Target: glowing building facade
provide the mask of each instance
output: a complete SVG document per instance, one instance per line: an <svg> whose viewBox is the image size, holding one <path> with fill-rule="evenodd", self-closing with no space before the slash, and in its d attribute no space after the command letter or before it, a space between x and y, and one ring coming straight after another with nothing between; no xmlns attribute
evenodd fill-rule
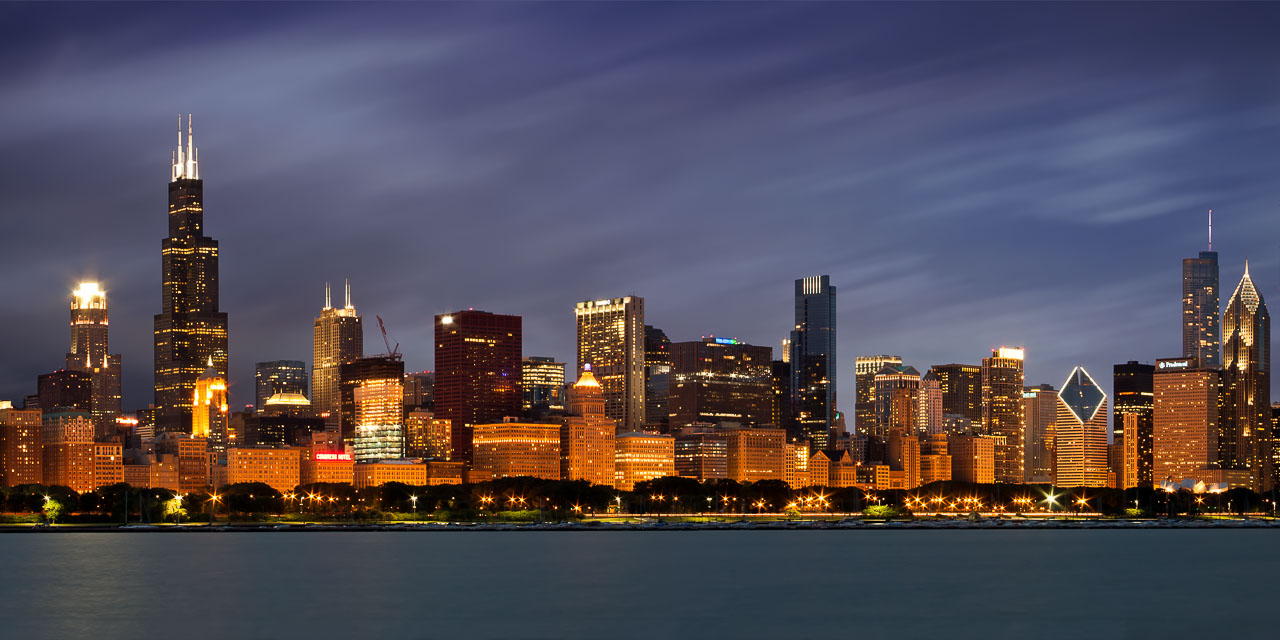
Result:
<svg viewBox="0 0 1280 640"><path fill-rule="evenodd" d="M716 423L726 421L758 425L770 424L772 416L772 349L743 343L735 339L709 337L698 341L680 342L671 345L671 374L669 402L669 424L673 429L696 423Z"/></svg>
<svg viewBox="0 0 1280 640"><path fill-rule="evenodd" d="M887 365L901 365L903 361L901 356L891 355L877 355L875 356L859 356L855 358L855 430L859 433L868 434L877 432L877 402L875 380L877 374Z"/></svg>
<svg viewBox="0 0 1280 640"><path fill-rule="evenodd" d="M526 411L536 409L557 411L565 409L564 391L566 382L565 364L549 357L530 356L523 359L522 364L521 384L523 391L523 407Z"/></svg>
<svg viewBox="0 0 1280 640"><path fill-rule="evenodd" d="M676 475L674 457L674 437L666 434L651 434L639 432L630 432L617 435L615 441L615 488L626 491L632 490L638 482Z"/></svg>
<svg viewBox="0 0 1280 640"><path fill-rule="evenodd" d="M190 116L188 117L186 142L184 147L179 118L179 145L174 155L169 189L168 236L162 242L162 312L154 317L154 378L156 431L186 431L191 425L192 398L196 382L210 362L221 378L226 381L228 369L228 340L227 315L219 310L218 242L204 234L203 183L198 174L197 150L192 141Z"/></svg>
<svg viewBox="0 0 1280 640"><path fill-rule="evenodd" d="M992 357L982 359L982 429L984 434L997 437L995 448L995 474L997 483L1022 483L1024 455L1022 413L1022 396L1024 385L1024 350L1020 348L1001 347L992 352Z"/></svg>
<svg viewBox="0 0 1280 640"><path fill-rule="evenodd" d="M786 431L780 428L758 427L741 427L722 430L726 441L726 457L728 478L743 484L765 480L785 480L787 463L785 446L786 440Z"/></svg>
<svg viewBox="0 0 1280 640"><path fill-rule="evenodd" d="M606 415L617 422L619 430L626 431L638 430L644 426L646 418L644 300L636 295L619 298L583 301L576 304L575 311L577 334L577 371L584 371L584 365L589 365L601 385L606 405Z"/></svg>
<svg viewBox="0 0 1280 640"><path fill-rule="evenodd" d="M1058 393L1050 384L1043 384L1035 387L1028 387L1023 391L1022 402L1023 420L1025 428L1024 465L1025 481L1029 483L1052 483L1054 470L1054 443L1058 406Z"/></svg>
<svg viewBox="0 0 1280 640"><path fill-rule="evenodd" d="M473 477L487 479L524 476L552 480L561 480L561 426L556 424L509 422L475 425L473 431Z"/></svg>
<svg viewBox="0 0 1280 640"><path fill-rule="evenodd" d="M351 291L349 283L346 284L345 306L341 308L332 308L329 286L326 282L325 293L325 304L319 316L314 321L313 333L312 390L310 398L314 409L319 415L338 416L342 407L341 382L341 365L363 358L363 337L362 318L351 304Z"/></svg>
<svg viewBox="0 0 1280 640"><path fill-rule="evenodd" d="M43 457L42 444L42 412L38 409L14 409L9 402L0 403L0 485L11 487L26 484L38 484L42 482L42 463Z"/></svg>
<svg viewBox="0 0 1280 640"><path fill-rule="evenodd" d="M1251 279L1246 261L1244 274L1228 302L1222 316L1223 329L1221 415L1219 426L1218 453L1219 463L1222 469L1249 470L1252 478L1251 488L1256 491L1270 491L1275 483L1270 393L1270 318L1264 301Z"/></svg>
<svg viewBox="0 0 1280 640"><path fill-rule="evenodd" d="M66 369L87 373L90 378L90 401L88 409L94 421L97 438L108 438L116 436L115 419L121 415L121 355L109 353L109 320L106 294L96 282L82 282L72 293L70 307L70 348L66 356Z"/></svg>
<svg viewBox="0 0 1280 640"><path fill-rule="evenodd" d="M452 425L451 421L435 417L432 411L416 410L407 413L405 419L405 457L449 461L452 455Z"/></svg>
<svg viewBox="0 0 1280 640"><path fill-rule="evenodd" d="M1157 486L1168 481L1177 483L1185 479L1198 479L1204 470L1216 466L1218 453L1220 372L1215 368L1202 368L1194 358L1157 360L1153 377L1154 398L1153 409L1153 483Z"/></svg>
<svg viewBox="0 0 1280 640"><path fill-rule="evenodd" d="M452 425L452 461L472 462L473 429L476 424L490 424L521 415L523 402L522 377L522 320L521 316L497 314L476 310L467 310L449 314L438 315L434 317L435 355L435 417L450 420Z"/></svg>
<svg viewBox="0 0 1280 640"><path fill-rule="evenodd" d="M1154 380L1155 365L1130 361L1124 364L1116 364L1113 368L1113 402L1112 417L1113 439L1120 449L1124 463L1116 470L1118 483L1126 487L1142 486L1153 487L1153 469L1152 464L1153 442Z"/></svg>
<svg viewBox="0 0 1280 640"><path fill-rule="evenodd" d="M221 453L225 452L227 447L237 445L229 437L229 411L227 385L226 379L216 370L210 360L205 371L197 378L192 396L190 433L193 437L207 439L209 450Z"/></svg>
<svg viewBox="0 0 1280 640"><path fill-rule="evenodd" d="M982 423L982 369L979 365L953 364L931 366L930 372L938 381L942 389L944 416L960 416L975 426Z"/></svg>
<svg viewBox="0 0 1280 640"><path fill-rule="evenodd" d="M254 407L257 412L262 412L268 399L277 394L286 394L301 395L305 399L309 391L308 378L305 361L278 360L267 362L260 362L255 364L255 398Z"/></svg>
<svg viewBox="0 0 1280 640"><path fill-rule="evenodd" d="M401 367L396 371L384 371L383 375L363 377L358 380L352 390L354 409L354 449L356 463L404 458L404 439L403 374L402 362L395 360Z"/></svg>
<svg viewBox="0 0 1280 640"><path fill-rule="evenodd" d="M1107 412L1107 396L1082 367L1076 367L1064 383L1058 394L1058 409L1054 427L1055 435L1054 457L1055 465L1054 483L1066 487L1110 487L1107 436L1109 416Z"/></svg>
<svg viewBox="0 0 1280 640"><path fill-rule="evenodd" d="M611 486L615 480L615 444L616 422L605 414L605 402L601 386L589 369L582 373L569 392L569 415L563 418L560 433L560 478L564 480L585 480L598 485Z"/></svg>
<svg viewBox="0 0 1280 640"><path fill-rule="evenodd" d="M1182 263L1182 332L1183 358L1195 358L1204 368L1217 368L1220 364L1220 353L1221 335L1219 309L1220 299L1218 254L1213 251L1210 239L1210 250L1200 252L1197 258L1185 258Z"/></svg>

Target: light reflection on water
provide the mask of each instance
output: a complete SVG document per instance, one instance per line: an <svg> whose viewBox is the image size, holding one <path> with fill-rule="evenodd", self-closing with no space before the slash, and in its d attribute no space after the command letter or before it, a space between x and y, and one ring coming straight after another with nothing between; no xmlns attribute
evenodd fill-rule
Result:
<svg viewBox="0 0 1280 640"><path fill-rule="evenodd" d="M1269 530L897 531L126 533L0 534L0 638L171 637L197 638L366 637L413 638L788 638L825 636L1113 638L1269 635L1274 578L1280 574L1280 535Z"/></svg>

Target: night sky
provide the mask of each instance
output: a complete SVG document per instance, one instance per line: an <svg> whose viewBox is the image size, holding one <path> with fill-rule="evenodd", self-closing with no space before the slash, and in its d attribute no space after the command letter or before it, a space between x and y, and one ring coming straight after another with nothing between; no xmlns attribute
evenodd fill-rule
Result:
<svg viewBox="0 0 1280 640"><path fill-rule="evenodd" d="M689 4L492 4L470 5L0 5L0 216L0 292L0 399L34 393L36 376L63 366L70 291L79 279L100 278L110 297L112 350L123 354L126 411L152 401L152 317L160 308L160 252L178 113L192 112L205 187L206 232L221 242L221 306L229 314L233 404L251 402L255 361L311 358L312 320L322 306L324 283L350 277L370 353L383 350L374 315L381 315L411 370L432 368L432 315L468 307L523 316L525 353L574 361L574 302L632 294L646 297L647 321L678 341L714 334L777 347L792 325L793 279L827 273L839 290L840 409L852 410L854 356L893 352L923 371L934 363L977 362L1000 344L1027 346L1027 384L1061 384L1074 365L1084 365L1109 392L1112 363L1180 355L1180 259L1206 248L1205 210L1213 207L1225 305L1248 259L1260 292L1274 300L1280 280L1276 211L1280 201L1280 5Z"/></svg>

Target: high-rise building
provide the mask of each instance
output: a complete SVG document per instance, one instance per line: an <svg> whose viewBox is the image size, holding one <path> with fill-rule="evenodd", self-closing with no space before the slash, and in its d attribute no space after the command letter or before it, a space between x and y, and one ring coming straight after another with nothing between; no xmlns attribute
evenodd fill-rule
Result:
<svg viewBox="0 0 1280 640"><path fill-rule="evenodd" d="M432 371L406 373L404 380L405 395L403 404L408 408L434 410L434 381L435 377Z"/></svg>
<svg viewBox="0 0 1280 640"><path fill-rule="evenodd" d="M474 477L492 479L507 477L532 477L550 480L559 480L561 472L561 427L557 424L510 422L473 425Z"/></svg>
<svg viewBox="0 0 1280 640"><path fill-rule="evenodd" d="M1113 368L1113 439L1123 452L1132 450L1133 457L1123 453L1123 459L1134 461L1133 477L1127 476L1125 468L1116 469L1120 486L1128 487L1153 487L1152 454L1153 448L1154 365L1129 360L1126 364L1116 364ZM1134 419L1126 419L1132 414Z"/></svg>
<svg viewBox="0 0 1280 640"><path fill-rule="evenodd" d="M354 444L356 462L383 460L402 458L404 454L404 416L403 393L404 364L398 352L358 359L340 366L340 388L342 404L342 428L343 442Z"/></svg>
<svg viewBox="0 0 1280 640"><path fill-rule="evenodd" d="M435 349L435 417L450 420L453 426L453 461L472 462L472 430L475 425L499 423L505 418L520 416L522 408L522 317L513 315L505 315L473 310L466 310L450 314L436 315L434 321Z"/></svg>
<svg viewBox="0 0 1280 640"><path fill-rule="evenodd" d="M1215 368L1201 367L1195 358L1157 360L1153 377L1154 400L1153 405L1153 481L1157 486L1165 482L1179 483L1184 479L1198 479L1204 470L1217 465L1218 455L1220 372Z"/></svg>
<svg viewBox="0 0 1280 640"><path fill-rule="evenodd" d="M1221 418L1219 425L1219 463L1223 469L1249 469L1252 477L1252 488L1256 491L1270 491L1275 484L1275 469L1273 457L1273 436L1270 412L1270 318L1264 300L1254 285L1246 263L1243 276L1228 302L1222 316L1223 328Z"/></svg>
<svg viewBox="0 0 1280 640"><path fill-rule="evenodd" d="M1055 483L1067 487L1110 487L1107 439L1108 412L1106 394L1082 367L1076 367L1064 383L1058 394L1058 410L1054 428L1055 432Z"/></svg>
<svg viewBox="0 0 1280 640"><path fill-rule="evenodd" d="M873 428L868 434L881 438L887 437L891 431L899 430L914 434L918 429L919 405L917 393L920 385L920 374L914 367L900 364L885 364L873 377L875 420Z"/></svg>
<svg viewBox="0 0 1280 640"><path fill-rule="evenodd" d="M612 486L615 480L615 445L616 423L605 415L605 402L600 384L590 370L584 370L569 392L568 413L562 420L560 434L560 479L565 480L582 480L605 486Z"/></svg>
<svg viewBox="0 0 1280 640"><path fill-rule="evenodd" d="M308 376L305 361L278 360L267 362L260 362L255 364L255 411L261 413L267 400L276 394L297 394L306 397L309 392Z"/></svg>
<svg viewBox="0 0 1280 640"><path fill-rule="evenodd" d="M980 424L982 420L982 368L976 365L958 364L934 365L930 371L940 383L943 395L943 415L962 416L973 424Z"/></svg>
<svg viewBox="0 0 1280 640"><path fill-rule="evenodd" d="M90 413L92 406L92 374L83 371L67 369L64 369L38 376L37 381L37 406L27 408L40 408L46 412L63 411L72 411Z"/></svg>
<svg viewBox="0 0 1280 640"><path fill-rule="evenodd" d="M210 450L219 453L225 453L227 446L237 444L229 441L229 411L227 382L215 368L211 359L206 369L196 380L192 401L192 421L189 431L193 437L206 439Z"/></svg>
<svg viewBox="0 0 1280 640"><path fill-rule="evenodd" d="M676 473L681 477L693 478L702 481L724 479L729 478L728 461L728 442L725 434L706 427L699 427L680 430L675 439L674 449Z"/></svg>
<svg viewBox="0 0 1280 640"><path fill-rule="evenodd" d="M0 485L11 487L26 484L38 484L42 482L42 432L43 428L42 413L39 409L14 409L10 402L0 402Z"/></svg>
<svg viewBox="0 0 1280 640"><path fill-rule="evenodd" d="M644 325L645 339L644 371L645 387L645 425L664 431L668 430L670 382L672 365L671 342L661 329Z"/></svg>
<svg viewBox="0 0 1280 640"><path fill-rule="evenodd" d="M790 438L796 438L799 434L794 430L792 404L790 365L786 358L782 360L774 360L771 364L771 391L772 395L771 408L771 423L786 430ZM807 461L808 451L806 450L803 460Z"/></svg>
<svg viewBox="0 0 1280 640"><path fill-rule="evenodd" d="M1221 336L1219 320L1219 307L1220 299L1218 254L1213 251L1210 238L1209 250L1200 252L1197 258L1185 258L1182 263L1182 337L1184 358L1195 358L1204 368L1214 368L1220 365L1220 350Z"/></svg>
<svg viewBox="0 0 1280 640"><path fill-rule="evenodd" d="M109 353L108 334L109 321L106 295L96 282L81 282L76 290L72 292L70 307L70 349L66 356L66 369L87 373L90 377L90 405L88 409L95 423L96 437L101 438L115 437L115 419L121 415L121 355Z"/></svg>
<svg viewBox="0 0 1280 640"><path fill-rule="evenodd" d="M94 472L94 438L95 428L88 412L43 413L41 442L42 446L42 484L65 486L79 492L86 492L96 488Z"/></svg>
<svg viewBox="0 0 1280 640"><path fill-rule="evenodd" d="M765 427L739 427L722 430L726 441L726 457L728 478L740 483L749 483L765 480L786 480L786 434L784 429Z"/></svg>
<svg viewBox="0 0 1280 640"><path fill-rule="evenodd" d="M565 364L550 357L529 356L523 359L522 365L521 384L523 391L523 408L527 411L536 409L558 411L565 409L564 391L566 382Z"/></svg>
<svg viewBox="0 0 1280 640"><path fill-rule="evenodd" d="M944 433L944 423L943 398L941 384L934 373L930 371L921 377L917 394L917 428L921 434L937 434Z"/></svg>
<svg viewBox="0 0 1280 640"><path fill-rule="evenodd" d="M829 276L820 275L795 280L794 311L794 327L790 335L792 391L798 431L802 437L809 439L815 449L826 449L832 441L832 429L836 411L837 367L837 287L831 286Z"/></svg>
<svg viewBox="0 0 1280 640"><path fill-rule="evenodd" d="M342 396L340 389L341 366L363 357L363 339L362 318L351 304L351 291L349 281L346 285L345 307L332 308L329 283L325 287L325 304L319 317L315 318L313 332L312 391L310 398L314 409L319 415L338 416L341 410Z"/></svg>
<svg viewBox="0 0 1280 640"><path fill-rule="evenodd" d="M677 428L699 423L737 422L743 424L763 425L770 424L772 399L772 348L755 346L729 338L708 337L701 340L675 343L671 345L670 426Z"/></svg>
<svg viewBox="0 0 1280 640"><path fill-rule="evenodd" d="M886 461L889 465L891 471L902 473L902 486L906 489L911 489L921 485L921 448L919 435L899 430L893 430L886 439Z"/></svg>
<svg viewBox="0 0 1280 640"><path fill-rule="evenodd" d="M877 355L875 356L859 356L855 358L855 430L859 433L875 433L878 426L877 402L875 382L876 376L885 365L901 365L903 361L901 356L891 355Z"/></svg>
<svg viewBox="0 0 1280 640"><path fill-rule="evenodd" d="M995 439L987 436L967 435L949 435L947 441L947 447L952 461L952 481L985 484L995 483Z"/></svg>
<svg viewBox="0 0 1280 640"><path fill-rule="evenodd" d="M219 375L226 381L228 373L228 315L219 310L218 242L204 234L203 197L203 182L198 173L197 149L193 146L189 116L186 142L184 147L179 119L179 144L174 156L169 191L168 236L162 242L162 312L154 317L154 379L156 432L185 431L191 424L192 397L197 379L205 370L210 359Z"/></svg>
<svg viewBox="0 0 1280 640"><path fill-rule="evenodd" d="M301 484L301 450L296 448L255 447L242 447L228 450L227 472L229 484L248 483L262 483L270 486L280 493L290 492Z"/></svg>
<svg viewBox="0 0 1280 640"><path fill-rule="evenodd" d="M406 414L405 423L405 457L449 461L452 455L452 426L451 421L435 417L432 411L414 410Z"/></svg>
<svg viewBox="0 0 1280 640"><path fill-rule="evenodd" d="M1021 400L1024 386L1024 350L1020 348L1001 347L992 351L992 357L982 359L982 402L983 414L982 427L985 434L1004 439L995 445L996 465L996 481L1004 483L1023 483L1023 433Z"/></svg>
<svg viewBox="0 0 1280 640"><path fill-rule="evenodd" d="M642 297L629 296L618 298L578 302L575 309L577 332L577 370L582 372L584 365L589 364L601 385L606 403L606 415L617 422L620 431L633 431L643 427L645 420L645 405L644 366L645 362L644 301Z"/></svg>
<svg viewBox="0 0 1280 640"><path fill-rule="evenodd" d="M1058 392L1049 384L1042 384L1035 387L1025 387L1022 398L1022 407L1025 430L1024 465L1025 482L1030 483L1049 483L1053 481L1054 467L1054 448L1055 428L1058 409Z"/></svg>
<svg viewBox="0 0 1280 640"><path fill-rule="evenodd" d="M674 436L667 434L651 434L639 432L617 434L615 441L615 488L625 491L632 491L638 482L676 475L674 463Z"/></svg>

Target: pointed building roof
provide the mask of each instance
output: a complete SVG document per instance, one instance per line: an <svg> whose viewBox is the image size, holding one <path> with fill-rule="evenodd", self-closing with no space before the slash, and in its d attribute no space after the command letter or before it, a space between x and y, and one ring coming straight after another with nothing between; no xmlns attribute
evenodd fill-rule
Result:
<svg viewBox="0 0 1280 640"><path fill-rule="evenodd" d="M1083 367L1077 366L1064 383L1059 393L1059 399L1070 410L1074 417L1082 423L1090 422L1106 400L1106 394L1100 389L1092 378Z"/></svg>
<svg viewBox="0 0 1280 640"><path fill-rule="evenodd" d="M221 379L219 372L214 368L211 355L208 359L206 370L198 377L198 380L202 380Z"/></svg>
<svg viewBox="0 0 1280 640"><path fill-rule="evenodd" d="M1258 308L1262 303L1262 299L1255 286L1249 273L1248 261L1246 259L1244 271L1243 275L1227 304L1228 307L1234 306L1238 301L1244 304L1250 313L1256 313Z"/></svg>
<svg viewBox="0 0 1280 640"><path fill-rule="evenodd" d="M591 371L588 365L573 386L576 389L580 389L591 388L600 389L601 386Z"/></svg>

